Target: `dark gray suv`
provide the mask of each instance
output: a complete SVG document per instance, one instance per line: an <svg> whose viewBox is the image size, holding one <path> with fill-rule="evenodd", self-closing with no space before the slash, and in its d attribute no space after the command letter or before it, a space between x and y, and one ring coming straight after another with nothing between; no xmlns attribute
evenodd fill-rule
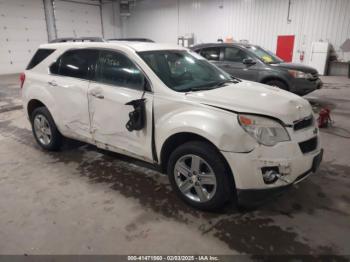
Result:
<svg viewBox="0 0 350 262"><path fill-rule="evenodd" d="M258 82L279 87L299 95L305 95L313 91L322 87L322 81L319 79L317 70L311 67L300 64L286 63L272 53L256 45L232 43L214 43L212 44L202 44L192 47L192 49L233 76L244 79Z"/></svg>

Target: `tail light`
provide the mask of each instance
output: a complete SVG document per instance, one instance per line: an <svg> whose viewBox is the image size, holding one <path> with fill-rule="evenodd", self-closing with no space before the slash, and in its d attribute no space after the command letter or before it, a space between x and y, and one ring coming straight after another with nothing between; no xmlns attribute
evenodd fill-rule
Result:
<svg viewBox="0 0 350 262"><path fill-rule="evenodd" d="M23 88L23 86L25 79L25 74L23 73L21 73L19 78L20 80L20 88Z"/></svg>

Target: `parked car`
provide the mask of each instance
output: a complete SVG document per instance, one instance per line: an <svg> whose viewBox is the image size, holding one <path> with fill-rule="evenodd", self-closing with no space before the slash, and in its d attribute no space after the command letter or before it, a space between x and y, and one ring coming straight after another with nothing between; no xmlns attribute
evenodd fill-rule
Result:
<svg viewBox="0 0 350 262"><path fill-rule="evenodd" d="M283 190L300 181L317 169L322 158L322 151L318 135L318 131L310 104L301 97L277 88L253 82L235 79L194 52L177 46L150 43L122 42L87 42L83 43L68 42L41 45L26 70L20 75L25 113L30 121L35 139L40 146L47 150L59 150L63 137L80 140L104 149L113 151L152 163L168 176L175 192L186 202L194 207L211 210L223 206L228 200L236 199L240 205L249 205L262 200L267 195Z"/></svg>
<svg viewBox="0 0 350 262"><path fill-rule="evenodd" d="M232 43L216 43L212 44L202 44L192 47L192 49L230 74L234 76L242 79L254 81L281 88L299 95L305 95L322 87L322 82L318 76L317 70L311 67L300 64L290 63L286 63L271 52L256 45Z"/></svg>

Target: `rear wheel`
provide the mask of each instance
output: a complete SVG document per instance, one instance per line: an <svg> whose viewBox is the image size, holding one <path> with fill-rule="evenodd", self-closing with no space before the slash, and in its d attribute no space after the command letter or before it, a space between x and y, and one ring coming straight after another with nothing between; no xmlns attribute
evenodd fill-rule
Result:
<svg viewBox="0 0 350 262"><path fill-rule="evenodd" d="M50 151L55 151L59 149L62 143L62 136L58 130L50 113L46 107L39 107L34 110L31 115L31 119L32 129L34 136L38 144L43 148Z"/></svg>
<svg viewBox="0 0 350 262"><path fill-rule="evenodd" d="M281 89L288 91L288 89L287 85L283 82L279 80L271 80L264 83L271 86L275 86Z"/></svg>
<svg viewBox="0 0 350 262"><path fill-rule="evenodd" d="M169 179L174 190L185 202L194 207L205 210L215 210L225 205L226 202L232 198L234 191L234 185L233 180L228 177L232 174L227 169L226 164L218 151L208 143L196 141L197 142L188 142L178 147L171 155L168 164L168 171Z"/></svg>

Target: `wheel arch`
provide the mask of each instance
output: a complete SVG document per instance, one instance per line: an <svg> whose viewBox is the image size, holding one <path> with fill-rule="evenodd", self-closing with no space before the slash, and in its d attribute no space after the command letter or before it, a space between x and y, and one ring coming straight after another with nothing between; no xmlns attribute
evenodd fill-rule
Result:
<svg viewBox="0 0 350 262"><path fill-rule="evenodd" d="M37 99L31 99L28 103L27 105L27 109L28 117L31 118L31 116L34 110L39 107L44 107L48 108L43 102Z"/></svg>
<svg viewBox="0 0 350 262"><path fill-rule="evenodd" d="M224 162L227 169L230 173L230 177L234 180L232 171L226 159L221 153L220 151L215 144L206 138L200 135L190 132L180 132L172 135L166 139L161 148L160 155L160 166L162 173L166 173L167 166L169 158L171 154L176 148L185 143L193 141L201 141L207 143L217 150L217 152Z"/></svg>
<svg viewBox="0 0 350 262"><path fill-rule="evenodd" d="M268 76L264 77L261 81L261 83L265 84L270 81L275 81L273 80L279 81L286 85L286 86L288 89L289 90L290 90L290 86L287 81L280 77L276 76Z"/></svg>

